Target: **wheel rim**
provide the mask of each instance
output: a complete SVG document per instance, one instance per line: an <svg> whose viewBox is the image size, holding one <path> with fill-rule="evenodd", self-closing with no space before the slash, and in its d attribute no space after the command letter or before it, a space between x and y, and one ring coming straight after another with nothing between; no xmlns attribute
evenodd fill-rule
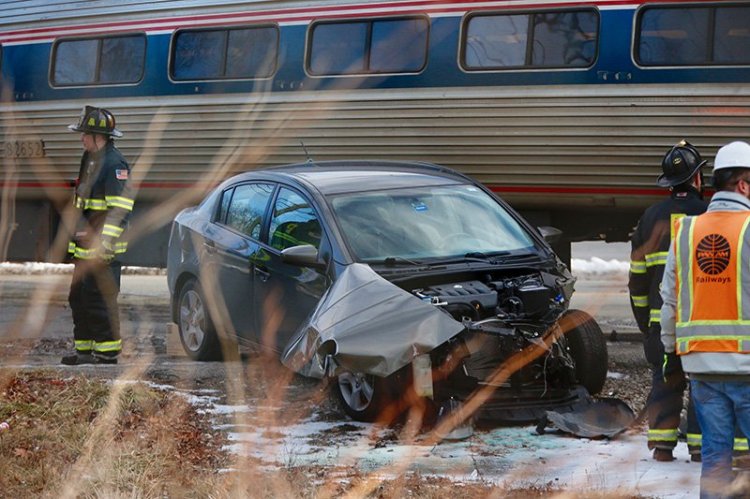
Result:
<svg viewBox="0 0 750 499"><path fill-rule="evenodd" d="M371 377L360 373L344 373L338 376L339 388L344 402L353 410L361 412L368 408L372 401L374 393L374 384Z"/></svg>
<svg viewBox="0 0 750 499"><path fill-rule="evenodd" d="M180 304L180 333L184 344L189 350L194 352L200 349L205 337L205 308L200 296L196 291L191 289L184 294Z"/></svg>

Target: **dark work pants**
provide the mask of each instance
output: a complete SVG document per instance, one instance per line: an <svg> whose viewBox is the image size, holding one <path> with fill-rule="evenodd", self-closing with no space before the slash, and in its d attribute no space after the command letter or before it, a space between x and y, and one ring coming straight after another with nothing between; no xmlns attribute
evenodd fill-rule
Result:
<svg viewBox="0 0 750 499"><path fill-rule="evenodd" d="M661 340L661 329L658 323L650 326L649 333L643 336L644 352L652 372L652 385L647 401L646 411L649 424L648 441L648 448L674 449L677 443L677 437L681 411L683 407L683 395L688 385L684 373L680 372L672 374L665 382L662 372L664 349ZM689 398L687 424L687 431L689 438L689 448L692 453L700 454L700 446L696 445L700 440L700 431L691 396Z"/></svg>
<svg viewBox="0 0 750 499"><path fill-rule="evenodd" d="M74 260L75 266L69 294L69 303L71 307L74 325L74 336L77 353L89 353L109 357L116 357L120 352L121 348L119 315L117 301L120 288L121 270L121 263L114 261L108 264L92 260Z"/></svg>

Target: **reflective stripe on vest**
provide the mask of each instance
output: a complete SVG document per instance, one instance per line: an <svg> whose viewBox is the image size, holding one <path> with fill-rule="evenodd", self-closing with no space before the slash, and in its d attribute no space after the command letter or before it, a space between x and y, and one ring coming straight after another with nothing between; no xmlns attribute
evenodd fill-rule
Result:
<svg viewBox="0 0 750 499"><path fill-rule="evenodd" d="M90 353L92 349L94 344L93 340L75 340L75 347L76 351L83 353Z"/></svg>
<svg viewBox="0 0 750 499"><path fill-rule="evenodd" d="M679 355L691 352L717 352L750 353L750 258L750 248L744 238L750 221L750 212L711 212L695 217L686 217L679 221L675 243L677 275L676 284L677 306L677 339L676 350Z"/></svg>
<svg viewBox="0 0 750 499"><path fill-rule="evenodd" d="M122 340L115 340L113 341L98 342L94 341L93 344L93 351L103 353L120 352L122 349Z"/></svg>
<svg viewBox="0 0 750 499"><path fill-rule="evenodd" d="M647 269L646 262L644 261L631 261L630 264L630 269L629 269L632 274L645 274L647 273Z"/></svg>
<svg viewBox="0 0 750 499"><path fill-rule="evenodd" d="M645 256L646 260L646 266L651 267L660 265L665 266L668 254L668 250L663 252L657 252L648 254Z"/></svg>
<svg viewBox="0 0 750 499"><path fill-rule="evenodd" d="M735 436L733 449L736 451L746 451L750 450L750 445L749 447L747 438L744 438L736 437Z"/></svg>
<svg viewBox="0 0 750 499"><path fill-rule="evenodd" d="M86 210L100 211L104 211L108 210L107 203L105 199L88 198L84 198L76 196L74 203L76 208L80 208Z"/></svg>
<svg viewBox="0 0 750 499"><path fill-rule="evenodd" d="M124 230L125 229L116 225L108 224L104 224L102 231L102 235L117 238L121 236Z"/></svg>
<svg viewBox="0 0 750 499"><path fill-rule="evenodd" d="M654 324L660 324L660 315L661 310L659 309L650 309L649 321L649 325Z"/></svg>
<svg viewBox="0 0 750 499"><path fill-rule="evenodd" d="M97 249L83 248L71 240L68 245L68 253L72 255L75 258L84 260L97 258L99 256ZM126 241L115 243L113 254L122 254L126 252L128 244Z"/></svg>
<svg viewBox="0 0 750 499"><path fill-rule="evenodd" d="M687 444L688 446L693 447L701 447L702 445L702 434L689 433L688 432L686 436Z"/></svg>
<svg viewBox="0 0 750 499"><path fill-rule="evenodd" d="M638 307L648 307L648 295L631 295L631 299L633 303L633 306Z"/></svg>
<svg viewBox="0 0 750 499"><path fill-rule="evenodd" d="M124 209L128 211L132 211L134 206L134 201L133 199L121 196L105 196L106 204L108 208L115 208L115 207Z"/></svg>
<svg viewBox="0 0 750 499"><path fill-rule="evenodd" d="M678 428L672 429L648 429L647 435L649 441L674 442L676 443L678 439Z"/></svg>
<svg viewBox="0 0 750 499"><path fill-rule="evenodd" d="M133 211L134 204L134 200L123 196L107 196L103 199L99 198L84 198L76 196L74 200L74 204L76 208L80 208L85 210L104 211L113 208L121 208L127 211Z"/></svg>

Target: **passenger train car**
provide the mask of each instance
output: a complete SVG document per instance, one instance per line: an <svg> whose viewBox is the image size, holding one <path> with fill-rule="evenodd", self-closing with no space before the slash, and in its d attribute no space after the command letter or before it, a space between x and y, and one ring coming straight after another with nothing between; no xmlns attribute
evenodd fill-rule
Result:
<svg viewBox="0 0 750 499"><path fill-rule="evenodd" d="M600 238L624 240L644 208L666 194L654 185L664 151L681 139L688 139L710 160L723 143L750 136L750 2L721 1L531 0L226 0L22 1L0 1L0 138L3 157L0 256L13 260L58 259L53 243L70 198L70 181L76 176L81 149L78 137L67 130L85 104L110 108L125 136L117 144L131 163L138 190L130 263L163 265L171 216L228 176L242 170L301 161L351 158L423 160L450 166L485 183L536 224L562 228L567 241Z"/></svg>

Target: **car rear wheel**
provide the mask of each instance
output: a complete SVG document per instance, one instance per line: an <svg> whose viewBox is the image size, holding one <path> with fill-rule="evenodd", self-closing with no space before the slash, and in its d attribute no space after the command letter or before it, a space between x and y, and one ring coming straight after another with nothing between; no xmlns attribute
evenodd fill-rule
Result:
<svg viewBox="0 0 750 499"><path fill-rule="evenodd" d="M178 302L178 323L180 339L184 349L191 359L200 361L221 360L221 346L208 310L202 289L196 279L190 279L181 289Z"/></svg>
<svg viewBox="0 0 750 499"><path fill-rule="evenodd" d="M592 395L600 392L605 384L608 367L608 355L606 341L601 329L594 319L586 312L574 309L569 311L561 318L560 322L576 367L575 371L578 382L588 390Z"/></svg>
<svg viewBox="0 0 750 499"><path fill-rule="evenodd" d="M388 380L368 374L345 372L337 377L333 387L336 396L343 410L354 420L370 422L382 419L390 401L390 393Z"/></svg>

